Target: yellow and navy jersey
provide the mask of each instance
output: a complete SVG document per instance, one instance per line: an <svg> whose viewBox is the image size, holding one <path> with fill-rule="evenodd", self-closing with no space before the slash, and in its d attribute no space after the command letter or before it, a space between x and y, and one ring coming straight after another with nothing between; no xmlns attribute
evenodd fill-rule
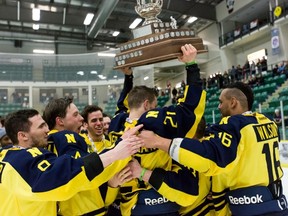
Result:
<svg viewBox="0 0 288 216"><path fill-rule="evenodd" d="M137 179L134 179L120 186L120 190L121 204L120 202L121 215L126 215L137 214L135 213L143 211L142 207L145 206L145 211L155 211L158 213L165 208L171 208L175 212L180 208L176 205L168 200L164 202L154 206L145 205L145 199L148 200L158 200L159 198L163 200L163 196L153 189L150 184L144 182ZM168 154L161 150L155 149L141 148L133 157L137 159L141 166L147 169L152 170L156 168L160 167L166 170L172 170L172 160ZM135 127L138 121L125 121L128 117L128 113L118 113L112 120L110 124L109 130L113 130L109 132L109 136L112 140L116 141L123 133L125 129ZM155 207L160 207L156 210Z"/></svg>
<svg viewBox="0 0 288 216"><path fill-rule="evenodd" d="M197 215L210 215L210 213L213 209L212 201L206 198L211 188L211 182L210 178L190 168L184 167L173 160L172 171L166 171L157 167L153 172L151 176L149 182L157 191L165 197L180 204L179 214L182 215L192 216ZM170 189L172 188L177 191L181 191L181 193L175 193Z"/></svg>
<svg viewBox="0 0 288 216"><path fill-rule="evenodd" d="M167 138L183 137L192 138L195 134L199 123L204 113L205 108L206 92L200 87L196 85L192 84L185 87L184 96L178 102L177 106L170 106L166 107L158 108L148 111L141 116L138 121L138 124L143 124L143 129L150 130L154 131L157 135Z"/></svg>
<svg viewBox="0 0 288 216"><path fill-rule="evenodd" d="M115 193L115 189L108 187L107 181L115 175L119 171L125 167L131 158L129 157L126 159L117 161L111 164L107 167L105 169L97 178L99 181L99 188L95 188L92 190L88 190L80 192L68 200L63 201L59 202L60 214L64 215L80 215L89 213L96 215L104 215L106 211L106 207L111 204L117 195L117 190ZM85 138L77 133L70 131L66 130L60 131L53 130L49 132L48 143L48 149L54 152L59 156L64 155L70 155L75 158L79 158L89 154L89 143L86 143ZM110 142L106 140L105 143L107 146L111 147ZM103 149L101 153L102 153L106 150ZM85 203L82 201L85 200Z"/></svg>
<svg viewBox="0 0 288 216"><path fill-rule="evenodd" d="M154 171L150 179L149 184L135 180L129 182L121 186L120 190L122 197L120 208L123 215L137 214L139 212L144 211L151 214L151 211L156 211L155 214L160 213L165 209L178 212L179 208L175 203L185 206L189 206L204 197L208 194L210 187L210 180L206 178L201 178L202 190L203 197L199 198L199 192L198 185L199 177L198 173L193 171L173 162L164 152L158 149L149 149L143 148L133 156L140 162L141 166ZM167 137L188 136L194 137L198 123L203 115L205 107L200 101L205 101L206 94L199 86L191 85L186 87L184 96L180 102L176 107L173 106L161 108L149 111L141 116L137 124L144 124L145 129L151 129L160 135ZM120 113L112 119L109 130L110 139L116 141L123 133L123 131L134 126L137 122L129 121L127 113ZM166 200L166 205L164 206L165 202L159 203L155 202L155 206L149 206L148 200L159 200L160 196L164 196ZM154 186L152 191L150 185ZM185 126L182 125L185 119ZM155 207L159 209L153 210ZM188 101L193 98L193 101ZM182 129L180 129L180 124Z"/></svg>
<svg viewBox="0 0 288 216"><path fill-rule="evenodd" d="M212 195L216 210L219 215L231 215L230 209L234 215L240 215L244 211L259 215L267 213L272 204L265 204L273 200L286 199L281 194L281 184L280 180L283 174L279 159L279 153L278 144L279 138L277 125L263 114L255 113L245 113L245 114L222 118L219 124L213 125L209 128L209 136L201 142L193 139L176 139L172 142L169 153L175 160L184 165L195 169L209 176L212 176ZM287 208L287 201L285 205L283 209ZM279 201L279 203L285 203L285 201ZM271 189L271 186L276 187Z"/></svg>
<svg viewBox="0 0 288 216"><path fill-rule="evenodd" d="M79 134L83 137L84 137L85 141L88 146L88 151L91 152L96 152L100 154L105 152L110 149L111 149L116 145L113 145L104 135L103 138L101 141L94 142L90 139L89 138L88 134L82 133ZM94 143L91 143L92 142Z"/></svg>
<svg viewBox="0 0 288 216"><path fill-rule="evenodd" d="M92 168L91 164L102 163L97 154L94 153L82 158L76 159L68 155L64 155L58 157L53 153L45 149L37 148L29 148L25 149L13 146L9 146L2 149L0 153L0 189L1 193L0 200L1 203L0 208L1 216L20 215L18 216L35 215L56 215L57 211L56 205L56 201L66 200L83 190L87 190L98 187L97 181L96 177L104 170L101 164Z"/></svg>
<svg viewBox="0 0 288 216"><path fill-rule="evenodd" d="M89 190L80 192L67 201L63 201L59 203L60 210L60 214L65 216L66 215L81 215L85 214L101 216L99 215L105 215L108 207L115 200L118 193L118 188L112 188L108 186L107 181L98 188L93 190ZM96 142L97 153L100 154L112 148L110 141L104 140L100 142ZM90 151L93 152L93 148L89 146L91 146L91 142L87 134L80 134L85 140L87 144Z"/></svg>
<svg viewBox="0 0 288 216"><path fill-rule="evenodd" d="M178 200L178 203L183 206L179 211L181 215L210 215L212 208L211 200L206 199L211 187L211 180L203 174L178 164L174 161L173 169L170 171L166 171L158 169L155 169L149 181L151 185L170 200ZM138 124L144 124L143 129L151 130L160 136L167 138L183 137L187 137L191 138L194 137L198 124L202 117L205 108L206 92L204 91L197 85L193 84L185 87L184 96L176 107L172 106L154 109L143 114L138 121ZM176 188L183 193L178 197L170 188ZM189 175L194 174L194 179L190 177L189 184L187 181ZM184 188L177 188L180 186L178 185L186 187ZM183 197L185 193L190 196ZM187 187L190 191L188 192Z"/></svg>
<svg viewBox="0 0 288 216"><path fill-rule="evenodd" d="M47 149L56 154L56 155L60 155L67 154L73 156L74 158L78 158L84 156L88 154L88 147L86 143L84 138L77 133L72 131L67 130L59 131L55 130L51 130L49 133L48 140L48 145Z"/></svg>

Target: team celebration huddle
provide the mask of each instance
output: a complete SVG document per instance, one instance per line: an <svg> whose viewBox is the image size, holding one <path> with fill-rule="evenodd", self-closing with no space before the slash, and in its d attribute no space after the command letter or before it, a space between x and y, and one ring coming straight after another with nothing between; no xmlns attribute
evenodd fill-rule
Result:
<svg viewBox="0 0 288 216"><path fill-rule="evenodd" d="M254 97L251 88L242 82L234 82L223 88L220 95L218 108L222 116L221 122L214 124L206 124L204 116L206 97L206 92L202 88L197 60L197 50L192 44L181 45L182 55L177 59L185 65L186 73L186 84L183 95L173 105L157 108L157 93L154 88L143 86L133 86L133 70L127 67L121 69L125 76L123 88L117 103L117 110L110 123L109 117L105 117L102 109L95 105L87 105L81 113L71 98L60 98L49 101L42 114L34 109L24 109L9 114L5 120L5 131L11 142L2 145L0 152L0 216L25 216L54 215L75 216L79 215L138 216L143 215L171 216L218 215L223 216L266 215L281 216L288 215L287 199L283 193L281 180L283 173L279 159L279 136L277 124L263 114L251 111Z"/></svg>

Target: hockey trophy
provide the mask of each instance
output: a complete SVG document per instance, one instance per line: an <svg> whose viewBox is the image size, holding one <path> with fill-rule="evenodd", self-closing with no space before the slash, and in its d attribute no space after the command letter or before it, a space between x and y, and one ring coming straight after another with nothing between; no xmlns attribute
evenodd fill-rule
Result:
<svg viewBox="0 0 288 216"><path fill-rule="evenodd" d="M134 39L120 45L120 53L115 56L115 60L116 64L114 69L117 69L127 67L133 67L145 65L164 61L174 59L182 55L181 48L184 44L191 44L196 48L198 53L208 52L204 48L203 42L201 38L195 36L195 31L188 29L178 29L176 20L172 17L170 22L163 22L157 17L162 10L163 0L137 0L137 5L135 6L135 10L141 17L145 19L142 26L132 30L133 36Z"/></svg>

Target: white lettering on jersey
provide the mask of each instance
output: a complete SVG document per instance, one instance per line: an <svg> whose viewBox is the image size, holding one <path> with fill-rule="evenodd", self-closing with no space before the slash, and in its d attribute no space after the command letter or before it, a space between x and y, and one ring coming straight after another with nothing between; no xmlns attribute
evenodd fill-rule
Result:
<svg viewBox="0 0 288 216"><path fill-rule="evenodd" d="M262 195L256 194L256 196L248 197L244 195L243 197L239 197L239 198L231 196L229 196L230 203L233 204L237 205L240 204L240 205L247 204L252 204L261 203L263 202L262 197Z"/></svg>
<svg viewBox="0 0 288 216"><path fill-rule="evenodd" d="M151 205L149 206L153 205L156 205L165 203L169 202L169 200L163 197L159 197L158 199L154 199L146 198L144 199L145 203L145 205Z"/></svg>

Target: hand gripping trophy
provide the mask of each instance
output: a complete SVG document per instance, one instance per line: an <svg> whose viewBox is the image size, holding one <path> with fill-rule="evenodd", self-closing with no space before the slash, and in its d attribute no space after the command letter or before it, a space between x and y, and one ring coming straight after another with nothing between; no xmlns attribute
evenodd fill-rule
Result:
<svg viewBox="0 0 288 216"><path fill-rule="evenodd" d="M202 39L196 36L194 31L189 29L177 29L177 22L171 15L170 22L163 22L159 19L157 17L161 12L163 4L163 0L137 0L137 5L135 6L135 10L139 15L145 19L142 26L134 29L132 31L134 39L120 45L120 53L115 56L116 65L113 69L117 69L127 67L133 67L145 65L168 60L174 59L181 55L181 46L187 43L190 43L197 48L198 53L208 52L204 48Z"/></svg>

